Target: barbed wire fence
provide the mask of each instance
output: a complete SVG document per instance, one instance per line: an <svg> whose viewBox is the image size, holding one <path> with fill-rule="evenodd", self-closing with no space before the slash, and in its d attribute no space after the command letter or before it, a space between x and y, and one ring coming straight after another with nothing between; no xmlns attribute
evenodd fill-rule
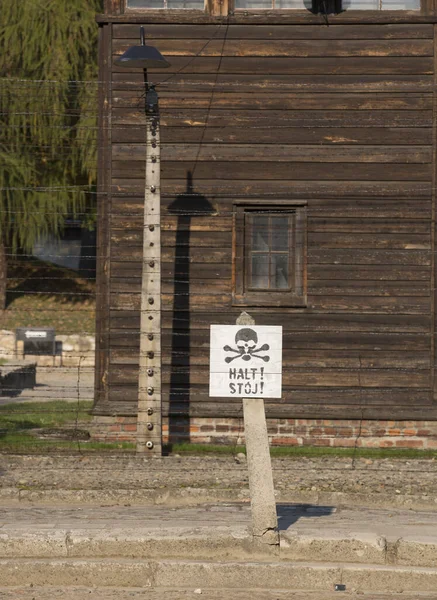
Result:
<svg viewBox="0 0 437 600"><path fill-rule="evenodd" d="M360 290L362 294L343 292L354 265L344 263L349 274L343 280L332 286L328 277L318 289L309 289L310 294L316 298L323 295L332 297L331 309L319 314L346 315L340 299L335 306L335 298L346 296L364 298L361 302L364 310L376 316L388 316L390 307L390 289L399 286L398 297L406 299L400 310L402 315L407 317L397 330L390 330L390 337L402 344L407 334L418 354L413 366L400 366L396 352L391 347L386 353L386 366L380 364L375 368L367 353L355 350L349 361L338 361L342 365L322 367L349 384L334 388L341 405L341 396L349 397L352 389L357 395L361 412L354 442L356 450L363 435L365 392L372 388L365 376L376 372L395 377L416 377L414 389L424 393L429 389L426 379L430 366L424 355L433 342L434 333L423 325L431 297L436 291L430 272L435 257L429 230L430 208L427 218L416 213L399 234L400 216L399 202L409 203L412 197L429 203L434 187L427 171L422 180L405 182L386 180L393 206L370 219L369 230L363 228L362 215L369 210L365 195L347 207L341 226L333 226L332 235L357 236L355 243L363 247L353 247L353 251L369 272L363 280L357 273L356 281L367 282ZM3 314L1 358L6 361L17 358L15 332L16 327L43 327L55 321L58 340L64 347L61 355L37 359L37 385L33 392L18 389L2 382L2 414L22 422L24 432L34 404L39 402L35 412L41 422L54 413L69 424L79 453L85 445L79 438L84 416L94 399L94 366L93 347L95 305L100 293L95 291L93 269L84 270L78 277L73 277L70 270L54 266L61 258L76 262L81 259L100 261L99 248L94 244L81 244L78 253L44 253L44 261L36 262L32 253L6 251L5 255L10 265L8 281L8 307ZM259 93L260 84L253 82L220 82L217 77L209 83L171 80L155 82L162 95L163 161L167 149L179 146L165 141L165 126L186 127L202 131L197 140L185 145L194 149L185 161L193 172L200 163L217 160L216 143L207 139L205 133L210 128L250 131L273 130L338 126L342 118L334 111L316 110L300 111L287 110L279 123L272 122L272 117L259 111L253 116L247 115L248 110L216 109L211 94L224 93L231 97L234 90L244 89L247 94ZM131 328L118 331L132 347L123 348L123 362L118 367L138 370L138 350L135 346L138 339L139 289L142 240L141 229L155 224L142 221L141 191L142 177L136 176L139 183L126 183L123 190L117 183L108 191L100 191L83 184L54 186L36 185L30 188L2 187L0 192L27 191L44 195L62 193L74 194L85 193L94 199L107 197L133 199L137 205L135 209L117 206L117 217L120 223L126 218L128 225L117 228L128 232L117 245L125 245L126 252L117 258L118 262L135 272L129 276L129 291L113 290L114 295L125 293L129 298L125 305L111 306L114 311L130 311L135 320ZM173 249L163 261L162 298L167 321L165 327L172 339L184 340L189 348L192 336L193 316L176 313L174 306L176 297L188 297L189 305L211 307L218 313L228 313L232 293L230 276L220 283L223 288L216 291L211 278L193 277L180 278L169 275L177 264L185 264L186 258L178 258ZM220 232L226 235L230 247L222 249L223 239L215 239L208 229L199 225L197 232L202 234L204 241L199 238L194 247L192 236L177 243L186 251L196 248L202 255L203 262L209 250L226 250L213 265L231 260L231 240L233 225L232 200L249 201L258 194L253 190L218 191L216 182L207 182L199 178L195 181L196 193L203 194L215 202L215 215L224 219ZM167 346L162 353L165 377L171 374L187 375L197 382L189 388L173 385L171 394L175 398L203 401L207 395L208 348L202 347L203 358L196 355L196 361L183 365L188 351ZM120 91L135 91L134 103L138 111L129 117L133 123L108 122L100 126L74 126L79 140L82 131L86 140L95 139L98 150L108 150L111 146L98 143L98 133L103 129L132 132L133 128L143 124L140 113L144 99L140 84L126 82L117 86ZM166 207L175 197L192 196L193 191L184 192L175 178L174 193L166 190L166 181L163 187L164 214L162 223L163 247L174 248L174 235L178 226L174 218L204 216L204 211L174 209L169 213ZM318 361L307 357L307 366L287 364L288 375L287 392L293 395L293 388L312 387L307 383L323 362L334 365L336 360L326 356ZM204 109L166 108L166 91L177 93L186 86L195 86L207 95ZM427 110L411 111L403 109L392 117L393 127L410 128L425 128L430 118ZM285 154L278 156L278 144L270 144L264 161L296 165L309 161L298 159L299 148L318 145L301 143L292 148L286 143ZM399 272L386 281L369 279L377 262L365 258L371 249L384 255ZM319 223L320 231L314 221L329 221L326 207L309 205L308 234L331 232L325 223ZM16 85L27 101L33 97L38 100L37 86L51 86L56 90L57 81L30 81L16 79ZM344 158L354 145L343 143L326 152L325 162L333 165L342 161L353 163L360 160L357 154L354 161ZM432 164L431 144L429 140L404 149L421 148L413 164ZM307 324L293 324L293 328L286 332L288 346L298 352L299 344L293 345L293 336L297 334L302 337L312 329L309 318ZM318 330L322 335L340 335L346 331L352 334L360 332L359 325L344 325L344 329L332 329L332 323L328 323ZM372 352L390 327L380 318L381 330L366 331L364 335L375 340L367 342ZM381 145L367 145L369 156L366 165L381 164ZM285 191L263 190L261 196L269 202L284 200ZM196 309L201 317L197 326L206 340L208 333L208 312ZM269 90L279 94L293 91L293 84L279 82L270 85ZM366 305L365 296L382 298L380 305L373 309ZM70 85L99 87L103 82L75 81ZM239 422L236 438L242 438L242 413L237 411L234 416ZM48 110L20 113L15 116L52 115ZM351 352L350 341L337 350L344 355ZM361 126L372 122L372 108L361 122ZM66 283L67 271L73 285L66 292L61 286ZM376 188L381 182L364 181L362 187ZM29 147L36 152L49 147L30 143ZM321 443L326 439L322 434L313 434L312 439ZM326 251L345 250L341 244L332 248L327 244ZM97 110L92 107L85 112L90 116L97 116ZM47 400L62 400L58 406L49 406ZM351 312L354 316L360 311L359 300ZM79 220L88 213L79 211L73 216ZM78 115L73 111L64 114L67 120ZM142 170L145 157L134 161ZM21 124L8 123L6 127L21 128ZM219 160L232 162L233 158L225 155ZM352 189L356 182L351 174L349 179ZM321 182L327 190L330 183L328 179ZM321 269L330 261L317 263ZM19 299L27 300L20 309ZM110 330L101 336L111 338ZM390 163L389 150L384 159ZM186 290L174 289L175 283ZM250 246L249 242L242 242L241 247ZM411 262L405 261L405 257L414 257ZM54 126L71 128L71 124ZM259 159L251 161L247 160L259 166ZM408 237L407 244L402 238L402 234ZM347 223L355 218L361 222ZM387 243L386 235L394 237ZM377 101L379 92L372 94ZM324 198L321 190L317 198ZM81 351L81 345L90 349ZM344 425L345 431L350 429L349 425ZM15 211L8 209L11 217Z"/></svg>

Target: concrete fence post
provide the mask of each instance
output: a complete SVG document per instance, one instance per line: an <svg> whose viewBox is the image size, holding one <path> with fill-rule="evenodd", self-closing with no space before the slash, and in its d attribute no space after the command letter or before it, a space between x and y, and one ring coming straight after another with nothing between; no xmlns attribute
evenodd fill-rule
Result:
<svg viewBox="0 0 437 600"><path fill-rule="evenodd" d="M20 340L17 340L16 343L16 358L22 360L24 359L24 341Z"/></svg>
<svg viewBox="0 0 437 600"><path fill-rule="evenodd" d="M264 544L275 546L279 546L279 537L273 479L264 404L264 400L256 398L243 398L243 410L250 495L252 519L252 532L254 539ZM236 325L254 325L256 321L244 311L236 321Z"/></svg>

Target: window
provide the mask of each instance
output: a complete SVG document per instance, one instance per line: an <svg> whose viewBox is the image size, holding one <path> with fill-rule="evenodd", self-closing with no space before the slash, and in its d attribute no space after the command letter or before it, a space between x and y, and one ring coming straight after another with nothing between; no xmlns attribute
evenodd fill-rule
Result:
<svg viewBox="0 0 437 600"><path fill-rule="evenodd" d="M342 0L342 10L420 10L420 0ZM311 10L313 5L312 0L235 0L235 9L240 10L269 10L273 9L280 10L284 9L305 10ZM127 0L127 9L189 9L204 10L205 6L204 0Z"/></svg>
<svg viewBox="0 0 437 600"><path fill-rule="evenodd" d="M204 0L127 0L127 7L130 9L191 9L204 10Z"/></svg>
<svg viewBox="0 0 437 600"><path fill-rule="evenodd" d="M306 208L303 203L299 205L259 206L236 206L234 216L234 278L235 286L233 298L235 304L248 305L283 306L302 306L306 305L305 282L306 237Z"/></svg>
<svg viewBox="0 0 437 600"><path fill-rule="evenodd" d="M420 10L420 0L342 0L342 10ZM305 10L303 9L311 10L312 6L312 0L235 0L235 9L240 10L269 10L273 9L280 10L284 9ZM127 0L127 9L189 9L204 10L205 6L204 0Z"/></svg>
<svg viewBox="0 0 437 600"><path fill-rule="evenodd" d="M304 0L235 0L235 9L245 9L249 10L254 9L302 9L306 8Z"/></svg>
<svg viewBox="0 0 437 600"><path fill-rule="evenodd" d="M342 5L342 10L420 10L420 0L343 0ZM312 5L311 0L235 0L235 9L255 10L260 9L293 9L297 10L310 9Z"/></svg>
<svg viewBox="0 0 437 600"><path fill-rule="evenodd" d="M343 0L342 5L343 10L420 10L420 0Z"/></svg>

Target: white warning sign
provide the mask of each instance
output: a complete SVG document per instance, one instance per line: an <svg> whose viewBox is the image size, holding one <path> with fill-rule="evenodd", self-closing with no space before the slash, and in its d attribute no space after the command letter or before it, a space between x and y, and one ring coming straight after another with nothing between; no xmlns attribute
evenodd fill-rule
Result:
<svg viewBox="0 0 437 600"><path fill-rule="evenodd" d="M214 397L237 397L280 398L282 394L282 326L234 326L210 325L210 389L209 396Z"/></svg>

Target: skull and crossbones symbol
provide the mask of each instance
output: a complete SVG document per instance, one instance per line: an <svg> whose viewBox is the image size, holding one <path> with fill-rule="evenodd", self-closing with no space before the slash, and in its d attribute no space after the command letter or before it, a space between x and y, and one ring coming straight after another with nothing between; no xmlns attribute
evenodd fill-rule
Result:
<svg viewBox="0 0 437 600"><path fill-rule="evenodd" d="M224 346L223 350L227 352L234 352L236 356L229 356L225 358L225 362L229 363L238 358L241 358L245 361L249 361L253 358L258 358L265 362L270 360L270 356L260 356L259 352L269 351L269 344L264 344L257 348L258 340L257 332L249 328L242 328L236 334L235 338L236 350L228 345Z"/></svg>

